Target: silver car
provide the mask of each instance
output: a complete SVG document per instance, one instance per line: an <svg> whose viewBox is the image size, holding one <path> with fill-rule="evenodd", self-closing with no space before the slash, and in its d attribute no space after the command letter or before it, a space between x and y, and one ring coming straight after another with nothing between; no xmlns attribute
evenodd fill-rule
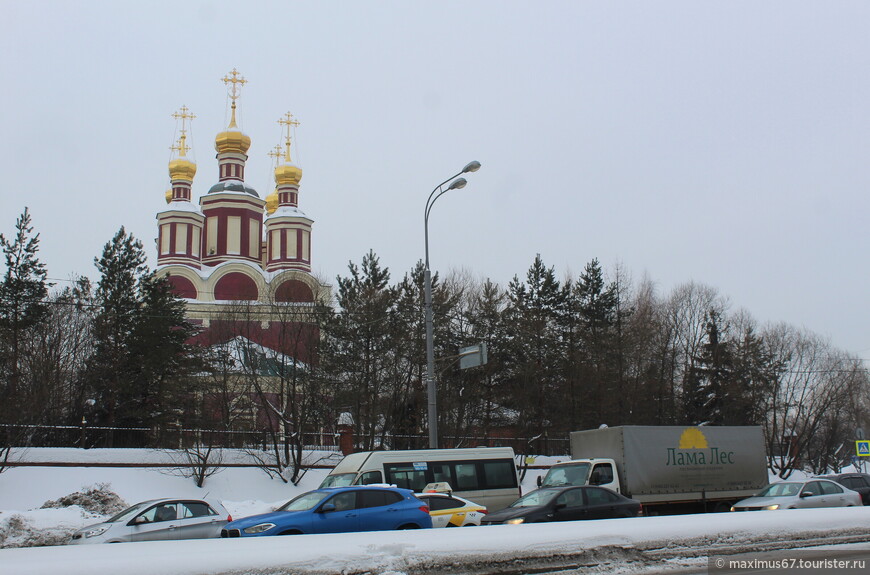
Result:
<svg viewBox="0 0 870 575"><path fill-rule="evenodd" d="M733 511L747 511L789 509L862 506L861 495L830 480L820 479L812 479L804 481L784 481L772 483L755 496L738 502L730 509Z"/></svg>
<svg viewBox="0 0 870 575"><path fill-rule="evenodd" d="M233 518L220 503L201 500L179 499L157 499L142 502L132 506L103 522L87 526L75 532L71 537L69 544L113 543L124 542L205 538L219 537L221 528Z"/></svg>

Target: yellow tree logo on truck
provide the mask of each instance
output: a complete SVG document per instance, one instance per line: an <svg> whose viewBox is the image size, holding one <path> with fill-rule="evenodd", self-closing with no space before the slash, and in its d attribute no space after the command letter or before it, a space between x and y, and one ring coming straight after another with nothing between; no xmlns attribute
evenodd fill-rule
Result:
<svg viewBox="0 0 870 575"><path fill-rule="evenodd" d="M717 447L709 447L707 440L700 428L687 428L681 435L677 448L667 448L667 460L666 465L688 466L697 465L715 465L734 464L734 451L722 451Z"/></svg>
<svg viewBox="0 0 870 575"><path fill-rule="evenodd" d="M708 448L708 444L706 438L699 428L687 428L682 434L679 441L679 449L704 449Z"/></svg>

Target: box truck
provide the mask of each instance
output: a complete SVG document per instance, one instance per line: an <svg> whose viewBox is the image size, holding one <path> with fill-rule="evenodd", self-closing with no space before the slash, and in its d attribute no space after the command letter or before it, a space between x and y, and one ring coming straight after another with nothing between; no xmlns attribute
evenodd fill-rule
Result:
<svg viewBox="0 0 870 575"><path fill-rule="evenodd" d="M642 502L645 514L685 513L728 510L735 501L752 496L769 483L762 429L755 426L623 426L574 432L570 434L571 461L554 464L543 479L539 479L539 486L578 485L599 485Z"/></svg>

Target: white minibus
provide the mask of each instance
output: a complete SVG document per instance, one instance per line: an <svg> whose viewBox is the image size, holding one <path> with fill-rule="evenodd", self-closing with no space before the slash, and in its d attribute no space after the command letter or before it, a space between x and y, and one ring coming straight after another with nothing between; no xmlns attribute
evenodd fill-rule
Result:
<svg viewBox="0 0 870 575"><path fill-rule="evenodd" d="M320 488L379 483L393 484L420 493L429 483L446 482L451 486L454 494L485 506L492 512L506 507L521 495L514 453L511 447L375 451L353 453L343 458L322 482Z"/></svg>

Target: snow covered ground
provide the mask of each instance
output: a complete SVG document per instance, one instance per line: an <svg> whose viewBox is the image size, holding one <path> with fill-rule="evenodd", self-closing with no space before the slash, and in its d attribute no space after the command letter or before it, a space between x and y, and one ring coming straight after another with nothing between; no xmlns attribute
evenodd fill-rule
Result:
<svg viewBox="0 0 870 575"><path fill-rule="evenodd" d="M870 534L870 507L857 508L660 517L548 524L392 532L363 533L254 539L175 541L122 544L12 548L30 537L32 541L47 541L102 518L78 507L39 509L44 503L102 483L130 504L154 497L213 497L221 500L235 517L267 511L302 492L316 488L327 470L311 470L298 486L283 483L254 468L229 468L207 479L203 488L169 470L91 467L25 467L8 469L0 477L0 543L0 575L87 574L110 571L128 575L250 573L340 573L415 574L433 570L438 564L483 564L523 557L569 554L584 550L606 549L624 572L650 567L637 554L660 552L664 549L719 548L811 536L824 537ZM71 450L30 450L26 457L35 461L62 461L74 455L86 455L94 463L106 458L119 459L119 449L109 454ZM155 462L166 454L129 450L130 460ZM532 489L537 472L529 472L523 489Z"/></svg>

